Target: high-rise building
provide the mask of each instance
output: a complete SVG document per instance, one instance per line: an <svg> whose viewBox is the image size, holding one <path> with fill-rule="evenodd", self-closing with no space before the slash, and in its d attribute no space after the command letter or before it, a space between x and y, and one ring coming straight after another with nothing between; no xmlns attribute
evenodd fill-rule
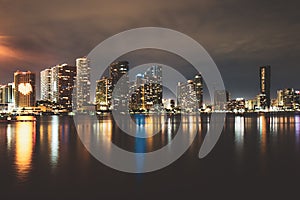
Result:
<svg viewBox="0 0 300 200"><path fill-rule="evenodd" d="M73 93L76 77L76 67L65 64L61 64L63 65L59 65L52 67L52 85L52 101L56 102L60 107L61 110L64 110L68 112L71 112L73 107Z"/></svg>
<svg viewBox="0 0 300 200"><path fill-rule="evenodd" d="M144 79L144 75L140 74L137 74L136 76L136 80L130 84L130 88L129 92L131 96L130 97L129 102L129 106L130 110L135 111L139 111L146 110L146 104L145 99L146 101L145 89L146 79Z"/></svg>
<svg viewBox="0 0 300 200"><path fill-rule="evenodd" d="M193 112L197 111L198 103L196 95L194 82L192 80L188 80L187 83L183 83L179 82L177 88L177 105L181 110L183 112Z"/></svg>
<svg viewBox="0 0 300 200"><path fill-rule="evenodd" d="M214 93L214 110L226 110L226 106L229 101L229 92L225 90L216 90Z"/></svg>
<svg viewBox="0 0 300 200"><path fill-rule="evenodd" d="M299 109L300 101L300 91L296 90L295 90L292 88L285 88L287 89L279 90L277 92L277 107L278 105L279 109L288 110L292 110Z"/></svg>
<svg viewBox="0 0 300 200"><path fill-rule="evenodd" d="M203 104L203 79L201 75L202 74L197 74L194 78L194 88L196 95L196 99L198 104L198 108L201 109Z"/></svg>
<svg viewBox="0 0 300 200"><path fill-rule="evenodd" d="M63 64L61 65L57 65L45 70L41 71L40 75L41 75L41 101L47 101L55 103L60 111L61 112L71 112L73 105L73 94L76 77L76 66L71 66L67 64Z"/></svg>
<svg viewBox="0 0 300 200"><path fill-rule="evenodd" d="M90 102L90 87L91 83L90 82L90 72L89 59L86 57L82 57L84 58L80 58L76 59L77 74L76 79L76 107L77 111L84 111L83 106L89 104Z"/></svg>
<svg viewBox="0 0 300 200"><path fill-rule="evenodd" d="M277 103L277 107L279 108L283 108L284 104L284 95L283 90L278 90L277 93L277 100L276 98Z"/></svg>
<svg viewBox="0 0 300 200"><path fill-rule="evenodd" d="M150 67L149 67L145 73L144 74L145 83L144 87L145 85L144 91L145 89L145 102L147 109L151 109L153 107L157 108L155 109L160 109L161 106L162 108L163 87L162 84L162 70L161 66L155 65Z"/></svg>
<svg viewBox="0 0 300 200"><path fill-rule="evenodd" d="M112 82L112 86L114 97L113 95L112 102L112 108L115 109L124 109L124 110L128 109L128 103L129 83L129 79L128 75L129 67L129 63L126 61L119 61L111 64L110 63L109 69L110 77ZM117 82L122 81L119 83Z"/></svg>
<svg viewBox="0 0 300 200"><path fill-rule="evenodd" d="M133 110L153 110L157 111L161 110L163 106L162 101L163 88L162 85L162 70L160 66L152 66L148 68L144 74L137 74L135 82L132 83L130 89L131 98L130 99L130 109Z"/></svg>
<svg viewBox="0 0 300 200"><path fill-rule="evenodd" d="M112 80L108 78L104 77L102 79L97 81L96 90L96 109L99 111L104 111L109 110L111 106L112 90Z"/></svg>
<svg viewBox="0 0 300 200"><path fill-rule="evenodd" d="M6 85L0 85L0 104L2 109L0 109L1 110L9 111L13 109L15 105L14 104L14 83L9 83Z"/></svg>
<svg viewBox="0 0 300 200"><path fill-rule="evenodd" d="M50 101L52 100L52 69L46 69L40 72L40 80L41 100L45 100Z"/></svg>
<svg viewBox="0 0 300 200"><path fill-rule="evenodd" d="M4 98L5 94L4 91L5 93L5 85L0 85L0 104L6 103L5 102Z"/></svg>
<svg viewBox="0 0 300 200"><path fill-rule="evenodd" d="M11 104L11 106L14 106L14 83L8 83L5 88L5 93L4 100L5 98L5 103Z"/></svg>
<svg viewBox="0 0 300 200"><path fill-rule="evenodd" d="M112 80L113 87L114 87L123 75L128 76L129 64L127 61L119 61L112 63L110 66L110 77Z"/></svg>
<svg viewBox="0 0 300 200"><path fill-rule="evenodd" d="M36 91L35 90L35 74L29 71L25 72L18 71L14 73L15 95L15 103L16 107L33 107L35 104Z"/></svg>
<svg viewBox="0 0 300 200"><path fill-rule="evenodd" d="M260 101L260 107L264 109L269 108L270 108L271 100L270 96L271 78L271 67L269 66L264 66L260 67L260 92L261 96Z"/></svg>

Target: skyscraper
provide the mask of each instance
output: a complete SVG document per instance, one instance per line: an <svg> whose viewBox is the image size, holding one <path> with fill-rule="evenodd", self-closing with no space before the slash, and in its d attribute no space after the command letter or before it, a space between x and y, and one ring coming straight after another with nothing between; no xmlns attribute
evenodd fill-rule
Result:
<svg viewBox="0 0 300 200"><path fill-rule="evenodd" d="M130 104L129 106L131 110L136 111L144 111L148 108L146 108L146 103L145 101L147 97L146 96L145 91L146 79L145 79L143 74L138 74L137 73L135 82L132 83L129 92L131 96L130 97Z"/></svg>
<svg viewBox="0 0 300 200"><path fill-rule="evenodd" d="M46 69L40 72L40 80L41 96L41 100L45 100L50 101L52 100L52 82L52 69Z"/></svg>
<svg viewBox="0 0 300 200"><path fill-rule="evenodd" d="M110 68L109 73L110 71L110 77L112 81L112 85L113 93L115 94L112 99L112 105L113 109L116 109L121 108L124 110L128 109L128 102L129 82L128 72L129 68L129 63L126 61L119 61L111 64L110 63ZM118 84L117 84L120 79L122 81Z"/></svg>
<svg viewBox="0 0 300 200"><path fill-rule="evenodd" d="M97 81L96 90L96 109L102 111L100 110L106 111L104 110L109 110L111 105L112 91L112 80L106 77L101 78L103 79Z"/></svg>
<svg viewBox="0 0 300 200"><path fill-rule="evenodd" d="M14 83L9 83L6 85L0 85L0 103L2 103L13 104L14 100Z"/></svg>
<svg viewBox="0 0 300 200"><path fill-rule="evenodd" d="M110 65L110 76L112 80L113 87L114 87L122 76L124 75L128 76L127 75L129 68L129 63L126 61L117 61L119 62L115 62Z"/></svg>
<svg viewBox="0 0 300 200"><path fill-rule="evenodd" d="M162 85L162 70L160 66L155 65L150 67L149 67L144 74L138 74L137 73L135 82L132 83L130 89L130 109L133 110L138 111L153 110L160 111L163 105L162 102L162 96L163 92Z"/></svg>
<svg viewBox="0 0 300 200"><path fill-rule="evenodd" d="M230 99L229 96L229 92L225 90L216 90L214 93L214 110L226 110L226 106Z"/></svg>
<svg viewBox="0 0 300 200"><path fill-rule="evenodd" d="M260 107L264 109L269 108L270 108L271 100L270 96L271 78L271 67L269 66L264 66L260 67L260 92L261 96L260 101Z"/></svg>
<svg viewBox="0 0 300 200"><path fill-rule="evenodd" d="M197 74L194 78L194 88L196 95L196 99L198 104L198 108L201 109L203 104L203 79L201 75L202 74Z"/></svg>
<svg viewBox="0 0 300 200"><path fill-rule="evenodd" d="M29 71L25 72L18 71L14 73L15 93L15 103L16 107L33 107L35 104L36 91L35 90L35 74Z"/></svg>
<svg viewBox="0 0 300 200"><path fill-rule="evenodd" d="M148 108L149 107L155 106L158 108L162 106L163 87L162 84L162 71L161 66L155 65L150 67L149 67L145 73L144 72L145 86L145 102Z"/></svg>
<svg viewBox="0 0 300 200"><path fill-rule="evenodd" d="M65 64L61 64L63 65L57 65L45 70L41 71L41 100L55 102L59 107L60 111L69 112L73 111L72 110L73 100L73 92L75 83L76 75L76 67Z"/></svg>
<svg viewBox="0 0 300 200"><path fill-rule="evenodd" d="M189 80L185 83L183 83L179 82L177 88L177 104L183 113L184 112L195 112L198 105L198 101L197 101L194 83L192 80Z"/></svg>
<svg viewBox="0 0 300 200"><path fill-rule="evenodd" d="M65 64L61 64L63 65L59 65L52 67L52 85L51 83L52 89L52 101L58 103L61 108L61 110L66 110L64 111L70 112L72 111L73 99L73 91L75 83L76 77L76 67Z"/></svg>
<svg viewBox="0 0 300 200"><path fill-rule="evenodd" d="M83 106L89 103L90 103L90 84L91 86L90 79L90 69L89 62L88 58L84 57L82 58L80 58L76 59L77 74L76 79L76 105L77 111L83 111Z"/></svg>

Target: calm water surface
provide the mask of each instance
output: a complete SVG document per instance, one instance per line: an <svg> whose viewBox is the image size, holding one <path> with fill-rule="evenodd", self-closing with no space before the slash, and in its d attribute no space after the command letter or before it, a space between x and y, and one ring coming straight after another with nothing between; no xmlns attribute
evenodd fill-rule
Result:
<svg viewBox="0 0 300 200"><path fill-rule="evenodd" d="M159 171L143 174L129 174L110 169L93 158L85 148L77 135L72 117L66 116L46 116L40 117L34 122L24 122L0 123L0 199L161 199L193 199L213 198L238 199L263 199L280 198L291 199L297 197L300 185L300 115L294 114L272 116L267 115L235 116L231 115L227 116L225 126L219 141L211 153L203 159L198 159L198 153L209 125L207 116L197 120L198 128L188 123L183 127L190 131L199 131L192 145L183 156L171 165ZM109 138L115 144L127 150L137 152L149 152L160 148L173 139L180 122L178 118L174 117L169 118L165 121L159 121L163 126L162 132L148 139L136 139L125 134L113 123L111 117L107 116L102 118L96 123L87 127L87 137L100 140L104 137ZM153 130L158 122L153 120L150 116L139 115L135 116L137 123L136 133L146 133ZM98 131L97 135L90 134L89 131ZM110 149L108 145L107 154Z"/></svg>

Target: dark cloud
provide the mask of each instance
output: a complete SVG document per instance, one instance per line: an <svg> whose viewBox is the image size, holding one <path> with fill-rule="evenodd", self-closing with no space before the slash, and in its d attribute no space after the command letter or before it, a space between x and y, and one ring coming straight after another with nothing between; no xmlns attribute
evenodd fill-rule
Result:
<svg viewBox="0 0 300 200"><path fill-rule="evenodd" d="M268 64L272 66L273 89L284 87L291 87L300 88L298 75L300 71L298 58L300 50L300 15L298 11L299 5L298 1L258 1L228 0L224 1L212 0L178 0L168 1L154 0L150 1L136 0L129 1L115 0L110 1L92 0L67 0L61 1L57 0L47 1L35 0L17 1L0 0L0 83L12 81L13 71L18 68L22 70L31 70L37 72L46 67L60 63L67 62L74 65L76 57L85 55L99 43L108 37L119 32L132 28L147 26L159 26L178 30L192 37L204 46L214 59L222 74L227 88L231 91L233 97L244 96L248 97L253 96L258 92L258 66ZM3 54L4 50L12 55Z"/></svg>

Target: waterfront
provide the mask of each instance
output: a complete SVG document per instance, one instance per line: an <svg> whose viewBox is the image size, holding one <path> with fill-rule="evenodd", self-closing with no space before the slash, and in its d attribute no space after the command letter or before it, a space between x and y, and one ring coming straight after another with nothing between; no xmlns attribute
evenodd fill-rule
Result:
<svg viewBox="0 0 300 200"><path fill-rule="evenodd" d="M144 174L129 174L116 171L105 166L92 157L84 147L76 133L72 116L42 116L33 121L14 122L9 124L0 123L0 189L3 199L11 199L17 197L36 199L121 199L155 199L170 198L174 199L219 197L236 199L257 198L288 198L296 194L300 178L300 115L291 113L289 114L272 115L266 114L243 116L227 115L223 132L217 144L211 153L203 159L198 159L198 153L206 131L209 127L207 116L203 116L199 121L199 132L191 146L182 157L168 167L155 172ZM167 118L162 134L146 139L134 139L127 136L118 129L109 116L100 119L95 126L90 127L99 130L100 137L108 137L117 145L128 150L138 152L146 152L155 150L171 141L176 131L179 122L175 117ZM155 124L149 116L137 115L138 124ZM187 125L189 129L193 129L192 123ZM140 126L138 131L144 131L144 128Z"/></svg>

